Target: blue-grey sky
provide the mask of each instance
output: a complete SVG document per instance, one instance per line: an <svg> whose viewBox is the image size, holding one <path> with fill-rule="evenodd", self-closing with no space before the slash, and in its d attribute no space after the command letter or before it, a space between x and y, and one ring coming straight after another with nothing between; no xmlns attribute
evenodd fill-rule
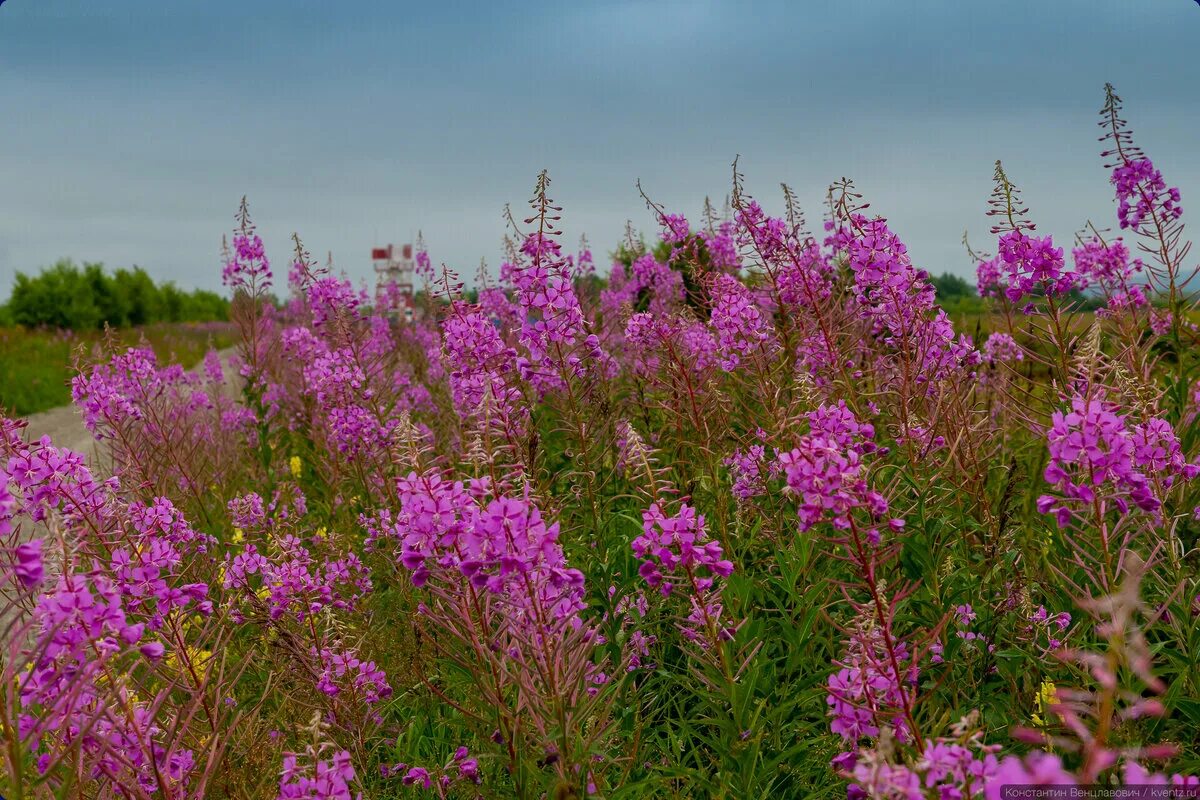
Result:
<svg viewBox="0 0 1200 800"><path fill-rule="evenodd" d="M968 273L959 237L969 227L977 247L990 245L984 213L994 160L1002 157L1042 230L1066 239L1089 218L1108 223L1114 207L1098 154L1096 118L1105 80L1118 86L1139 142L1182 193L1186 219L1200 213L1200 8L1194 0L788 0L653 0L412 3L388 0L10 0L0 7L0 297L6 296L15 270L34 270L61 257L141 267L187 286L219 287L218 246L244 193L276 265L286 265L291 232L356 279L369 274L369 246L424 233L433 258L473 275L481 256L497 265L504 202L524 203L539 169L549 168L569 245L586 231L599 255L619 240L627 218L643 229L652 223L633 185L638 177L655 200L696 220L705 195L725 197L732 157L739 153L750 192L778 211L780 180L793 184L815 222L829 181L851 176L877 212L888 217L922 267Z"/></svg>

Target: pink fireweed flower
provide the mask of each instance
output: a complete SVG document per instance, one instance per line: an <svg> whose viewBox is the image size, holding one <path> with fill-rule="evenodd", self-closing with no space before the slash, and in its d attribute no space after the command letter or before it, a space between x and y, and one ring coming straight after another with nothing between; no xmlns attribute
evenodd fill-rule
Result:
<svg viewBox="0 0 1200 800"><path fill-rule="evenodd" d="M644 560L638 572L649 585L659 589L665 595L670 593L673 586L670 579L681 574L693 576L698 588L707 589L713 585L713 576L727 577L733 570L732 562L724 558L720 544L707 538L703 516L684 502L674 517L666 517L656 502L643 513L643 533L634 539L631 546L636 556Z"/></svg>
<svg viewBox="0 0 1200 800"><path fill-rule="evenodd" d="M352 766L350 752L340 751L327 760L316 758L311 770L306 770L300 766L297 755L291 752L284 755L279 790L277 800L361 800L362 792L352 793L351 787L356 783L356 773Z"/></svg>
<svg viewBox="0 0 1200 800"><path fill-rule="evenodd" d="M123 686L113 686L110 675L131 672L136 660L158 661L166 650L161 642L150 637L146 624L134 621L122 602L122 590L99 571L89 575L65 573L38 600L34 610L35 658L29 670L17 676L16 687L22 712L18 722L22 738L34 752L80 758L79 765L90 779L125 787L138 786L143 793L156 792L160 776L173 782L186 782L195 764L191 750L168 750L160 745L164 735L148 705L133 699ZM76 738L81 729L88 734Z"/></svg>
<svg viewBox="0 0 1200 800"><path fill-rule="evenodd" d="M983 345L982 352L983 361L991 365L1002 363L1024 360L1024 350L1008 333L998 332L990 335Z"/></svg>
<svg viewBox="0 0 1200 800"><path fill-rule="evenodd" d="M528 412L520 390L516 385L516 352L505 344L497 327L480 311L460 303L455 305L443 324L443 338L446 363L449 369L449 381L455 409L465 419L472 419L486 411L485 400L490 400L505 418L520 422Z"/></svg>
<svg viewBox="0 0 1200 800"><path fill-rule="evenodd" d="M112 496L119 483L115 477L102 481L96 480L86 465L84 456L77 452L53 447L48 436L28 446L22 443L0 473L9 476L11 493L6 501L12 512L26 514L36 522L44 522L56 511L73 520L90 519L104 529L116 525L117 509Z"/></svg>
<svg viewBox="0 0 1200 800"><path fill-rule="evenodd" d="M1062 646L1066 630L1071 624L1071 615L1067 612L1061 612L1051 615L1044 606L1040 606L1030 617L1029 636L1046 651L1056 651ZM1041 644L1044 638L1045 644Z"/></svg>
<svg viewBox="0 0 1200 800"><path fill-rule="evenodd" d="M481 784L482 780L479 769L478 759L471 757L467 747L463 746L457 749L447 763L439 769L432 770L424 767L401 764L383 768L384 777L400 776L403 785L421 789L436 791L439 797L447 797L446 792L457 783Z"/></svg>
<svg viewBox="0 0 1200 800"><path fill-rule="evenodd" d="M430 255L419 239L414 257L415 265L415 273L426 280L432 281L434 277L434 272Z"/></svg>
<svg viewBox="0 0 1200 800"><path fill-rule="evenodd" d="M976 267L977 287L978 294L982 297L1001 297L1006 287L1003 278L1003 271L998 257L980 261Z"/></svg>
<svg viewBox="0 0 1200 800"><path fill-rule="evenodd" d="M835 250L843 252L853 274L856 306L861 317L871 323L872 333L896 355L880 365L888 380L897 380L897 359L909 359L916 362L917 372L912 378L932 392L932 383L946 377L961 366L977 363L979 359L968 336L957 335L945 312L936 307L935 291L926 272L913 265L904 244L882 218L869 219L856 213L839 228L829 224L833 232L825 241Z"/></svg>
<svg viewBox="0 0 1200 800"><path fill-rule="evenodd" d="M846 645L845 655L836 665L840 668L829 676L827 701L832 731L852 745L864 737L876 738L880 735L882 725L888 725L902 742L911 739L903 709L909 704L918 675L916 665L905 666L910 660L907 644L898 640L893 645L896 661L908 673L905 677L896 673L882 635L876 628L852 634Z"/></svg>
<svg viewBox="0 0 1200 800"><path fill-rule="evenodd" d="M335 696L348 692L365 705L373 705L390 696L392 691L385 674L374 662L361 660L354 651L341 652L323 648L317 653L314 648L313 655L319 656L322 672L317 684L317 689L329 696Z"/></svg>
<svg viewBox="0 0 1200 800"><path fill-rule="evenodd" d="M1006 786L1072 786L1077 784L1076 778L1063 767L1061 760L1057 755L1039 752L1034 752L1023 758L1010 756L1001 761L986 786L985 795L986 800L1002 800L1005 796L1002 790Z"/></svg>
<svg viewBox="0 0 1200 800"><path fill-rule="evenodd" d="M663 597L669 597L677 587L687 594L690 610L679 626L682 636L702 647L708 647L716 641L729 641L737 628L721 624L723 609L720 599L723 587L716 579L728 577L733 571L733 563L724 557L721 545L707 538L704 517L684 502L675 516L667 517L655 502L643 514L643 533L630 543L634 554L643 561L638 573L649 586L657 588Z"/></svg>
<svg viewBox="0 0 1200 800"><path fill-rule="evenodd" d="M112 426L143 419L145 405L165 392L171 383L183 378L182 369L167 371L159 370L154 352L147 348L131 348L124 353L113 358L106 364L97 364L89 372L76 376L72 381L72 396L75 403L83 412L85 425L99 437L103 426Z"/></svg>
<svg viewBox="0 0 1200 800"><path fill-rule="evenodd" d="M750 199L737 212L735 218L739 239L738 244L752 247L765 262L776 265L787 260L787 247L796 240L787 221L781 218L768 216L756 201Z"/></svg>
<svg viewBox="0 0 1200 800"><path fill-rule="evenodd" d="M905 336L915 328L917 319L935 306L935 293L926 273L912 264L905 245L888 227L886 218L867 219L857 214L850 223L832 236L831 241L845 250L850 267L854 274L854 285L857 301L864 315L880 322L896 337Z"/></svg>
<svg viewBox="0 0 1200 800"><path fill-rule="evenodd" d="M230 260L225 264L222 273L223 283L233 289L237 289L266 291L271 285L272 273L261 238L254 233L237 233L233 239L233 249Z"/></svg>
<svg viewBox="0 0 1200 800"><path fill-rule="evenodd" d="M831 261L814 240L799 245L791 244L788 249L789 257L780 264L774 278L779 290L779 299L784 304L818 313L823 312L823 306L832 295L835 269Z"/></svg>
<svg viewBox="0 0 1200 800"><path fill-rule="evenodd" d="M1079 278L1075 273L1064 269L1063 249L1054 247L1052 237L1034 237L1021 230L1013 230L1001 236L999 242L999 258L1008 276L1008 285L1005 289L1005 294L1010 301L1017 303L1023 298L1040 292L1048 296L1063 295L1079 285Z"/></svg>
<svg viewBox="0 0 1200 800"><path fill-rule="evenodd" d="M1152 332L1157 336L1164 336L1171 332L1174 321L1174 315L1171 311L1163 309L1153 309L1150 314L1149 324Z"/></svg>
<svg viewBox="0 0 1200 800"><path fill-rule="evenodd" d="M252 492L231 500L226 504L232 522L235 527L246 529L256 529L262 526L266 521L266 514L262 497L256 493Z"/></svg>
<svg viewBox="0 0 1200 800"><path fill-rule="evenodd" d="M985 787L993 778L998 768L995 752L999 747L982 745L972 738L968 744L940 739L927 743L918 761L910 766L891 763L877 750L865 750L861 754L849 753L840 757L838 766L849 772L853 782L847 788L848 800L865 800L869 798L922 799L928 796L948 800L965 800L982 797Z"/></svg>
<svg viewBox="0 0 1200 800"><path fill-rule="evenodd" d="M1127 282L1134 274L1142 269L1141 261L1136 259L1131 262L1128 248L1120 238L1106 242L1094 237L1083 242L1071 252L1076 265L1076 273L1088 284L1096 284L1106 288L1114 288Z"/></svg>
<svg viewBox="0 0 1200 800"><path fill-rule="evenodd" d="M842 402L833 406L822 406L809 414L811 432L800 439L799 446L778 456L777 462L785 476L788 490L799 499L798 513L801 531L806 531L822 521L830 521L836 529L850 528L852 512L857 509L865 509L872 524L887 513L888 506L886 498L869 488L862 456L875 450L873 426L859 422ZM866 532L872 541L878 541L878 531L873 527ZM902 527L902 521L894 520L893 527Z"/></svg>
<svg viewBox="0 0 1200 800"><path fill-rule="evenodd" d="M480 288L478 298L478 308L489 322L500 331L511 331L520 329L522 312L520 306L509 299L507 292L498 287ZM463 308L469 310L469 306L462 305Z"/></svg>
<svg viewBox="0 0 1200 800"><path fill-rule="evenodd" d="M296 537L290 534L277 539L277 553L269 557L259 552L253 544L248 544L240 554L226 556L223 584L226 589L238 588L244 593L243 602L265 602L270 618L275 621L289 614L301 620L328 607L341 610L351 610L371 589L369 573L356 554L348 552L343 558L318 562Z"/></svg>
<svg viewBox="0 0 1200 800"><path fill-rule="evenodd" d="M396 559L412 573L412 581L420 587L435 573L457 573L476 589L496 595L513 621L524 625L540 619L562 620L577 628L582 624L578 613L584 609L582 573L568 566L559 543L559 523L547 524L537 507L527 498L498 497L486 502L473 496L461 482L450 482L435 473L422 476L414 472L398 481L401 509L394 521L387 520L375 530L374 547L389 541L396 547Z"/></svg>
<svg viewBox="0 0 1200 800"><path fill-rule="evenodd" d="M1118 202L1118 220L1122 229L1140 229L1149 217L1156 216L1168 223L1182 216L1179 188L1167 187L1161 172L1155 168L1150 159L1143 157L1118 166L1113 170L1111 181L1115 188Z"/></svg>
<svg viewBox="0 0 1200 800"><path fill-rule="evenodd" d="M729 467L734 479L732 487L733 494L742 502L765 493L766 465L764 445L754 444L744 450L738 449L722 462Z"/></svg>
<svg viewBox="0 0 1200 800"><path fill-rule="evenodd" d="M710 264L715 268L722 271L735 272L742 266L736 239L735 224L731 222L724 222L718 226L714 232L701 231L698 235L704 242L709 258Z"/></svg>
<svg viewBox="0 0 1200 800"><path fill-rule="evenodd" d="M1132 460L1132 443L1124 418L1099 399L1089 400L1076 395L1068 412L1055 412L1047 436L1051 460L1045 471L1045 481L1055 486L1069 499L1090 503L1094 497L1094 488L1109 483L1128 492L1139 507L1149 511L1157 509L1157 501L1153 498L1144 475L1135 470ZM1060 525L1065 525L1070 519L1070 509L1057 498L1044 495L1038 502L1043 513L1057 512ZM1123 512L1128 510L1128 504L1118 496L1113 498Z"/></svg>
<svg viewBox="0 0 1200 800"><path fill-rule="evenodd" d="M1087 399L1076 395L1068 412L1055 412L1047 437L1050 459L1044 477L1063 497L1044 495L1037 500L1041 513L1055 513L1060 525L1067 526L1079 504L1092 504L1099 492L1101 505L1111 503L1123 514L1129 511L1130 503L1146 512L1157 513L1160 505L1147 474L1170 486L1177 477L1192 479L1198 468L1185 461L1172 427L1163 420L1151 419L1130 429L1124 416L1117 413L1112 405L1101 399Z"/></svg>
<svg viewBox="0 0 1200 800"><path fill-rule="evenodd" d="M660 316L647 312L631 315L624 332L627 362L636 373L645 377L654 377L665 362L673 369L701 376L714 368L720 359L717 342L706 325L698 321L677 316Z"/></svg>
<svg viewBox="0 0 1200 800"><path fill-rule="evenodd" d="M28 589L35 588L43 581L45 574L42 558L42 539L36 539L17 545L13 551L14 562L13 567L13 573L22 586Z"/></svg>
<svg viewBox="0 0 1200 800"><path fill-rule="evenodd" d="M595 266L593 254L588 244L586 237L581 237L580 248L575 261L575 268L573 273L573 277L583 277L590 276L595 274Z"/></svg>
<svg viewBox="0 0 1200 800"><path fill-rule="evenodd" d="M331 321L340 317L355 320L359 318L358 307L368 305L369 298L365 290L356 291L349 280L330 276L313 281L307 288L306 294L312 317L312 323L315 330L322 333Z"/></svg>
<svg viewBox="0 0 1200 800"><path fill-rule="evenodd" d="M1144 284L1133 283L1135 275L1143 270L1144 266L1140 259L1131 260L1128 248L1120 238L1107 242L1094 237L1081 243L1072 252L1082 284L1094 284L1100 287L1107 298L1107 305L1103 312L1107 317L1145 307L1148 303Z"/></svg>
<svg viewBox="0 0 1200 800"><path fill-rule="evenodd" d="M522 376L531 383L540 394L561 389L566 375L583 376L591 365L605 365L609 361L600 346L598 337L590 332L572 284L569 267L561 252L561 246L552 237L535 233L525 238L521 246L521 253L525 258L521 264L513 265L512 278L517 294L517 301L524 314L520 338L528 354L517 358L517 366Z"/></svg>
<svg viewBox="0 0 1200 800"><path fill-rule="evenodd" d="M768 359L777 346L771 321L754 302L748 290L739 280L729 275L718 275L713 283L711 291L713 302L711 316L711 324L716 333L720 367L727 372L734 371L742 360L757 352L762 352Z"/></svg>
<svg viewBox="0 0 1200 800"><path fill-rule="evenodd" d="M1159 418L1150 418L1146 422L1134 425L1131 432L1134 465L1145 470L1150 476L1159 476L1167 487L1171 486L1177 476L1189 480L1195 477L1200 467L1186 461L1178 438L1169 422Z"/></svg>
<svg viewBox="0 0 1200 800"><path fill-rule="evenodd" d="M660 219L663 230L662 241L674 244L681 244L690 236L690 226L685 216L681 214L663 214Z"/></svg>

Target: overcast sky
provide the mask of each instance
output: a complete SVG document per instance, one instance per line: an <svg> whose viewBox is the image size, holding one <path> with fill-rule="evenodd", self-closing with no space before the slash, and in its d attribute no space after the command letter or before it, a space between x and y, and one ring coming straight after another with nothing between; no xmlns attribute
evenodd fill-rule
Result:
<svg viewBox="0 0 1200 800"><path fill-rule="evenodd" d="M1195 0L878 0L534 2L397 2L385 0L7 0L0 9L0 297L6 296L15 270L33 271L62 257L143 268L186 286L219 287L219 244L244 193L275 264L285 266L292 232L357 280L370 272L369 247L424 232L433 259L472 275L481 257L498 266L503 203L524 204L539 169L549 168L569 245L586 231L599 257L617 242L627 219L650 226L635 180L657 201L696 220L705 196L725 197L732 158L740 153L749 191L779 211L779 181L791 183L815 221L829 181L848 175L905 240L918 264L934 271L969 272L959 238L969 228L978 247L989 245L985 210L994 160L1001 157L1042 229L1066 240L1088 219L1109 223L1115 209L1098 154L1096 118L1106 80L1121 92L1138 141L1182 193L1186 219L1200 212L1200 7Z"/></svg>

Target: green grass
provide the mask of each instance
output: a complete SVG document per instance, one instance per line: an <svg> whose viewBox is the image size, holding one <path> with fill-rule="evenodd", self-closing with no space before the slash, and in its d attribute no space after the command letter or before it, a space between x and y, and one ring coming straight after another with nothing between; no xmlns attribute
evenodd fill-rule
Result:
<svg viewBox="0 0 1200 800"><path fill-rule="evenodd" d="M76 374L74 363L91 363L99 354L106 335L99 332L79 333L17 327L0 327L0 413L23 416L70 403L70 380ZM231 346L234 340L232 326L228 323L161 323L140 327L109 332L117 346L124 347L145 343L152 347L162 363L177 362L189 368L197 364L209 347L220 349Z"/></svg>

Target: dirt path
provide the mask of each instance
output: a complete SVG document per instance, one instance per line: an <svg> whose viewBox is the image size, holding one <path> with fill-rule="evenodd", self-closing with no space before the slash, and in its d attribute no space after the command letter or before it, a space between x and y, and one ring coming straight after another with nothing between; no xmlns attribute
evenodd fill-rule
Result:
<svg viewBox="0 0 1200 800"><path fill-rule="evenodd" d="M27 441L34 441L48 434L55 446L83 453L93 465L99 464L99 446L85 426L80 411L73 405L66 405L26 417L27 423L25 434ZM219 351L227 380L232 380L233 376L230 369L230 359L236 352L235 347Z"/></svg>
<svg viewBox="0 0 1200 800"><path fill-rule="evenodd" d="M74 405L67 405L36 414L27 417L26 439L32 441L48 434L56 446L63 447L94 457L95 443L91 434L85 427L81 414Z"/></svg>

